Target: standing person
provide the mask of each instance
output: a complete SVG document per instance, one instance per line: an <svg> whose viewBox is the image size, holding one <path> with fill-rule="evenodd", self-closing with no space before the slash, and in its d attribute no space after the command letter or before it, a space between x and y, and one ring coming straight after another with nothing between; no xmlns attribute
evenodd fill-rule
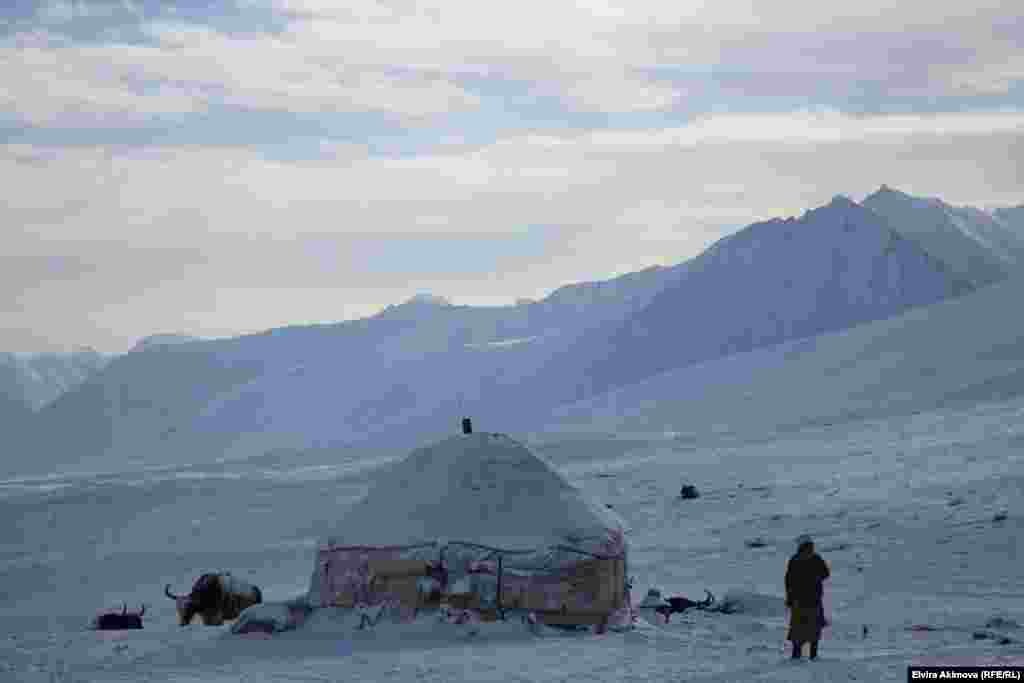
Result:
<svg viewBox="0 0 1024 683"><path fill-rule="evenodd" d="M830 577L830 570L823 558L815 552L813 540L806 534L797 539L798 549L796 554L789 559L785 576L786 606L790 608L790 624L787 639L792 641L792 659L800 659L803 642L810 642L810 660L816 659L821 632L826 623L822 601L823 591L823 581Z"/></svg>

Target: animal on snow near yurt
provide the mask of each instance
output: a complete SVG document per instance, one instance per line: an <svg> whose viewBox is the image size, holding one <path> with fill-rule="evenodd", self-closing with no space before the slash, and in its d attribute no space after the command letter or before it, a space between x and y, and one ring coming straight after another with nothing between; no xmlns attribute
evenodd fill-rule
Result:
<svg viewBox="0 0 1024 683"><path fill-rule="evenodd" d="M146 610L146 606L142 605L140 611L136 613L128 613L126 603L123 603L121 612L110 612L98 615L93 621L92 627L96 630L108 630L143 629L142 618Z"/></svg>
<svg viewBox="0 0 1024 683"><path fill-rule="evenodd" d="M670 597L665 601L669 604L655 608L657 612L663 615L667 622L671 615L677 613L682 613L691 608L699 610L706 610L712 607L715 602L715 597L711 592L705 589L706 600L698 602L685 597Z"/></svg>
<svg viewBox="0 0 1024 683"><path fill-rule="evenodd" d="M236 578L228 572L203 574L197 579L188 595L181 596L171 593L169 583L165 587L165 595L175 601L180 625L185 626L190 624L195 616L199 615L204 625L212 626L221 625L226 620L235 620L246 607L262 603L262 593L258 587Z"/></svg>

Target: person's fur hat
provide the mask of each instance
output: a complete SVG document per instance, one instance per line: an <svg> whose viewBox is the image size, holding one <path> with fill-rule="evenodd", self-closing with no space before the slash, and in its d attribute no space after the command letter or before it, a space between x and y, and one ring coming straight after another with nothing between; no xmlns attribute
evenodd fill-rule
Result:
<svg viewBox="0 0 1024 683"><path fill-rule="evenodd" d="M813 545L814 542L812 538L809 534L803 534L797 537L796 542L797 549L799 550L809 545Z"/></svg>

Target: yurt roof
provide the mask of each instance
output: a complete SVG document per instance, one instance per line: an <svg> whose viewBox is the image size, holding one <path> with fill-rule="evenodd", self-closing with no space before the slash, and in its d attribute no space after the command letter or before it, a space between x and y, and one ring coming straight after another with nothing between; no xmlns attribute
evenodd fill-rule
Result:
<svg viewBox="0 0 1024 683"><path fill-rule="evenodd" d="M343 515L333 533L323 541L332 546L390 546L432 542L456 542L475 543L508 550L531 550L558 545L585 548L604 541L613 530L624 531L621 518L602 504L590 500L550 465L523 444L501 434L475 433L455 436L417 450L380 473L366 496Z"/></svg>

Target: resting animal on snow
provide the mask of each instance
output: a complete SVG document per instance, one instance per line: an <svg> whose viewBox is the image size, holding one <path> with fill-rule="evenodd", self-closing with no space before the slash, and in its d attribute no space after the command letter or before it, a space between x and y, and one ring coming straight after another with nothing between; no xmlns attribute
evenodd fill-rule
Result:
<svg viewBox="0 0 1024 683"><path fill-rule="evenodd" d="M138 613L128 613L126 604L123 603L122 612L120 613L112 612L99 615L93 620L93 629L101 630L143 629L142 618L147 608L143 605Z"/></svg>
<svg viewBox="0 0 1024 683"><path fill-rule="evenodd" d="M672 597L667 599L668 605L656 608L656 612L663 615L667 618L672 614L677 613L681 613L688 609L693 608L700 610L705 610L711 607L715 603L715 598L710 591L705 590L707 596L705 600L700 602L696 602L684 597Z"/></svg>
<svg viewBox="0 0 1024 683"><path fill-rule="evenodd" d="M165 585L165 595L175 601L181 627L191 623L195 615L199 615L204 625L221 625L226 620L235 620L243 610L251 605L263 603L260 588L233 577L229 572L203 574L195 583L190 593L185 596L174 595L170 590L170 584Z"/></svg>

